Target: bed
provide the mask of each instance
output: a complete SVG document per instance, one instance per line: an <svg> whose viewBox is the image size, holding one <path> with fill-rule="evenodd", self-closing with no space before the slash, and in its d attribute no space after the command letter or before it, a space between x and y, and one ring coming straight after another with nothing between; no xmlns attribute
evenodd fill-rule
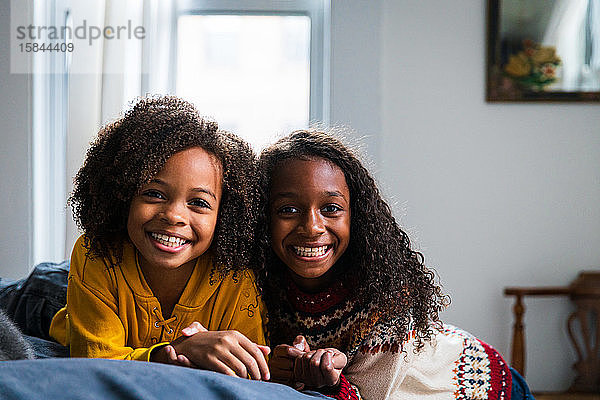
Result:
<svg viewBox="0 0 600 400"><path fill-rule="evenodd" d="M44 263L36 266L27 278L16 281L9 281L0 278L0 306L20 328L33 348L37 359L29 360L0 361L0 399L142 399L146 400L183 399L263 399L270 400L327 398L321 394L307 391L302 393L283 385L242 379L208 371L162 364L134 361L95 359L68 358L68 349L52 341L48 334L49 325L53 316L66 302L66 292L69 262L57 263Z"/></svg>
<svg viewBox="0 0 600 400"><path fill-rule="evenodd" d="M314 392L299 392L289 387L279 384L254 381L228 376L214 372L148 362L99 359L55 358L9 361L0 362L0 399L40 399L135 399L154 400L177 399L198 399L209 400L224 399L307 400L326 397Z"/></svg>

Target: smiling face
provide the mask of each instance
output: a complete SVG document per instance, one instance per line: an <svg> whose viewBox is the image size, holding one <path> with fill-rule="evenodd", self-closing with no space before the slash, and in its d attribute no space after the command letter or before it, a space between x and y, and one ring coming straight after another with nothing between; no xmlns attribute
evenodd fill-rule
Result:
<svg viewBox="0 0 600 400"><path fill-rule="evenodd" d="M288 267L295 282L305 290L317 290L328 284L332 278L332 268L347 248L350 237L350 193L343 173L339 167L321 158L305 159L289 159L282 162L274 169L270 194L271 244L275 253Z"/></svg>
<svg viewBox="0 0 600 400"><path fill-rule="evenodd" d="M141 255L140 261L142 268L163 269L173 270L185 265L189 267L194 265L197 258L208 249L213 239L221 196L221 185L222 175L220 162L212 155L199 147L193 147L177 153L168 159L162 169L148 184L144 185L132 200L129 212L127 227L129 237Z"/></svg>

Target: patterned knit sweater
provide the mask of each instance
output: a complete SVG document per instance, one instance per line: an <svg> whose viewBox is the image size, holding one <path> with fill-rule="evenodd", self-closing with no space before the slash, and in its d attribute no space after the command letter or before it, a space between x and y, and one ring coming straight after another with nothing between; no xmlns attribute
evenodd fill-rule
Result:
<svg viewBox="0 0 600 400"><path fill-rule="evenodd" d="M395 321L387 322L379 321L376 313L369 307L360 307L358 302L352 300L352 290L340 282L336 282L328 289L316 294L304 293L289 280L279 293L280 309L270 315L277 328L271 332L271 343L291 343L298 334L304 335L312 349L334 347L344 352L348 357L348 365L344 369L339 390L327 395L339 399L364 399L369 400L392 399L474 399L509 400L511 391L511 374L505 361L495 349L466 332L449 325L436 328L432 341L426 341L422 349L416 353L414 345L414 331L409 331L406 337L398 338L391 333L390 326Z"/></svg>

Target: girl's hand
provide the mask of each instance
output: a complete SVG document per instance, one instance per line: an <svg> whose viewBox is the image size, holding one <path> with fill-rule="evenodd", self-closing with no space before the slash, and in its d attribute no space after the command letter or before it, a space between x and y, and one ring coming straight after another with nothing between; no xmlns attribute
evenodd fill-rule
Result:
<svg viewBox="0 0 600 400"><path fill-rule="evenodd" d="M199 368L211 370L234 376L239 376L245 378L250 374L253 379L270 380L270 375L265 356L271 351L268 347L255 344L238 331L207 331L199 322L195 322L182 330L183 336L171 343L177 355L177 365L194 366Z"/></svg>
<svg viewBox="0 0 600 400"><path fill-rule="evenodd" d="M283 344L276 346L269 362L269 366L272 376L272 381L292 386L292 383L297 390L301 390L304 388L304 384L300 382L296 382L294 378L294 365L296 358L302 357L305 352L310 351L310 347L302 335L298 335L295 339L292 346Z"/></svg>
<svg viewBox="0 0 600 400"><path fill-rule="evenodd" d="M188 367L195 367L184 354L177 354L175 349L172 345L168 345L164 348L167 354L167 360L163 362L165 362L174 365ZM181 331L184 336L188 337L200 332L205 332L209 331L200 323L195 321L191 324L185 328ZM267 346L257 344L257 345L263 353L265 357L270 353L270 348Z"/></svg>
<svg viewBox="0 0 600 400"><path fill-rule="evenodd" d="M297 390L302 390L305 386L317 388L325 386L334 386L338 384L342 370L347 365L347 359L345 354L334 348L319 349L315 351L311 351L307 342L303 336L300 335L295 338L293 346L285 345L278 345L274 350L269 365L271 369L272 377L273 381L294 386Z"/></svg>
<svg viewBox="0 0 600 400"><path fill-rule="evenodd" d="M192 365L190 361L185 356L181 355L177 355L176 351L172 345L168 345L164 347L167 354L167 363L174 365L188 367L192 367Z"/></svg>
<svg viewBox="0 0 600 400"><path fill-rule="evenodd" d="M272 355L269 361L269 367L271 374L271 380L275 382L285 384L290 386L295 383L294 374L294 364L296 359L303 356L304 352L292 346L282 344L275 347Z"/></svg>
<svg viewBox="0 0 600 400"><path fill-rule="evenodd" d="M326 386L335 386L339 384L341 372L347 363L347 358L345 354L334 348L326 348L313 351L306 352L300 357L296 358L294 365L294 379L298 382L304 383L307 387L318 388Z"/></svg>
<svg viewBox="0 0 600 400"><path fill-rule="evenodd" d="M192 336L197 333L201 332L205 332L209 331L200 323L195 321L187 327L182 330L183 335L187 337L188 336ZM182 362L186 366L190 367L192 366L188 359L183 355L178 355L177 358L180 366ZM260 349L263 353L265 357L269 354L271 350L269 346L256 344Z"/></svg>
<svg viewBox="0 0 600 400"><path fill-rule="evenodd" d="M156 350L151 357L151 361L187 367L194 367L194 366L185 355L178 355L174 347L170 344ZM208 330L203 325L196 321L195 321L181 331L184 336L191 336L196 333L206 331Z"/></svg>
<svg viewBox="0 0 600 400"><path fill-rule="evenodd" d="M334 348L319 349L312 352L306 340L302 335L298 335L294 341L294 350L288 349L288 354L299 354L294 352L295 350L301 353L294 360L293 376L296 383L295 386L298 390L302 390L306 386L318 388L325 386L336 386L339 382L341 373L347 362L347 358L345 354Z"/></svg>
<svg viewBox="0 0 600 400"><path fill-rule="evenodd" d="M172 345L168 345L165 347L168 357L168 363L175 365L189 367L193 367L193 365L186 356L181 354L179 356ZM182 330L182 334L187 337L195 334L200 332L204 332L208 330L200 323L195 321L187 327Z"/></svg>

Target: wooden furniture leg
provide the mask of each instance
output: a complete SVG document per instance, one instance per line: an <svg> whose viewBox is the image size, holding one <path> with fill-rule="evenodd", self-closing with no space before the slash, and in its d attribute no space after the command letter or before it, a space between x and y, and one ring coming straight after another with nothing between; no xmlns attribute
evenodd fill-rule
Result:
<svg viewBox="0 0 600 400"><path fill-rule="evenodd" d="M525 307L522 301L522 294L516 294L516 301L513 309L515 320L513 327L511 365L523 376L525 376L525 342L523 318L525 311Z"/></svg>
<svg viewBox="0 0 600 400"><path fill-rule="evenodd" d="M515 296L516 301L513 307L514 319L511 353L511 366L517 370L523 376L525 376L525 334L524 330L525 326L523 322L524 319L525 307L523 299L524 296L545 296L570 295L570 287L521 288L519 287L506 287L503 293L508 296Z"/></svg>

